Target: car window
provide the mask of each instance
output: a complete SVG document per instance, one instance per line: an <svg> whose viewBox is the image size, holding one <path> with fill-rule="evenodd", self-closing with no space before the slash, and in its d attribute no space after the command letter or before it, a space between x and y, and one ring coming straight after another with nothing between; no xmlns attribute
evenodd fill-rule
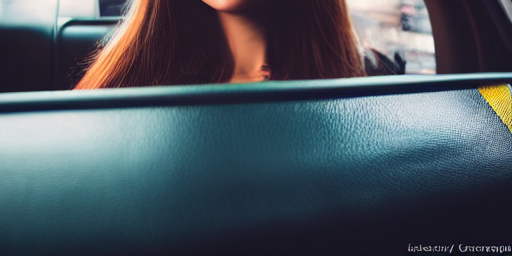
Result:
<svg viewBox="0 0 512 256"><path fill-rule="evenodd" d="M423 0L346 0L351 10L353 23L362 45L367 48L373 48L383 53L391 59L397 51L407 61L406 68L406 73L411 74L436 74L436 68L434 43L430 21L427 9Z"/></svg>
<svg viewBox="0 0 512 256"><path fill-rule="evenodd" d="M81 78L91 55L101 38L108 38L109 33L125 10L126 0L0 0L0 24L4 49L17 49L17 51L7 50L1 55L6 67L1 91L61 90L73 88ZM367 48L372 48L382 53L393 61L397 52L406 61L405 74L437 74L435 50L429 16L423 0L346 0L361 45ZM447 48L440 43L444 38L440 36L437 40L440 59L448 55L442 51ZM458 70L446 72L442 64L448 61L439 61L439 73L458 73ZM510 9L510 0L500 0L505 9ZM28 71L41 77L16 75ZM28 64L21 59L32 59ZM27 55L20 59L19 54ZM467 60L462 63L472 63Z"/></svg>
<svg viewBox="0 0 512 256"><path fill-rule="evenodd" d="M400 54L407 62L405 70L407 74L435 74L436 72L434 41L432 34L432 29L427 9L423 0L383 0L379 1L371 0L347 0L352 16L353 23L361 44L365 48L372 48L386 55L390 60L394 60L395 53ZM125 9L126 0L99 0L99 5L100 17L111 17L122 16Z"/></svg>

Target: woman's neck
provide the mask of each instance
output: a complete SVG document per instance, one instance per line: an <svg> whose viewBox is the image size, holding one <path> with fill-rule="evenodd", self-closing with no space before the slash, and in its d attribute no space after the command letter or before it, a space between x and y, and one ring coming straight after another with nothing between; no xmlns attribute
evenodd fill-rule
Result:
<svg viewBox="0 0 512 256"><path fill-rule="evenodd" d="M230 79L230 83L256 82L265 80L266 71L262 71L262 67L266 61L266 39L264 29L256 22L245 14L224 12L219 11L218 14L229 44L234 60L234 70L232 78Z"/></svg>

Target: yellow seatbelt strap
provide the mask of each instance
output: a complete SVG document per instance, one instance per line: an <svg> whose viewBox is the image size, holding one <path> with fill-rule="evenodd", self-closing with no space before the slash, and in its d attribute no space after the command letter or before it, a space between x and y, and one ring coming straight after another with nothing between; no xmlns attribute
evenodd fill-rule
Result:
<svg viewBox="0 0 512 256"><path fill-rule="evenodd" d="M507 126L512 133L512 90L510 85L499 85L497 86L490 86L480 87L479 90L480 93L487 101L501 119Z"/></svg>

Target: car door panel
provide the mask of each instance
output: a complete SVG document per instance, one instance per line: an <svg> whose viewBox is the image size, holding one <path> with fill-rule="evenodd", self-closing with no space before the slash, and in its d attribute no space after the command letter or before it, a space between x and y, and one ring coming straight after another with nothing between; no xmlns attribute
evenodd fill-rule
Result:
<svg viewBox="0 0 512 256"><path fill-rule="evenodd" d="M407 254L409 244L499 243L508 243L512 237L512 206L508 203L512 186L512 134L477 88L415 93L353 97L319 97L313 84L294 86L308 92L309 99L291 100L276 99L264 89L252 93L256 101L251 103L231 102L229 94L241 89L230 85L198 88L173 88L185 92L173 99L144 106L136 97L125 97L138 89L107 91L101 101L118 100L119 107L74 108L89 95L69 105L65 102L49 111L5 111L0 118L0 209L0 253L7 255L36 254L304 254L345 254L358 255ZM350 81L334 80L322 86L342 94ZM216 103L198 103L198 99L206 97L216 90ZM289 83L270 86L270 91L283 90ZM0 100L13 106L15 95ZM69 92L60 98L73 99L77 92Z"/></svg>

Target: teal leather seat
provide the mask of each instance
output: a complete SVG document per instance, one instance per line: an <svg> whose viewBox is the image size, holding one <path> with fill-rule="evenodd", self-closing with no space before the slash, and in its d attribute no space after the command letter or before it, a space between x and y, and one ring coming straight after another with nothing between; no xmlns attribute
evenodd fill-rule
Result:
<svg viewBox="0 0 512 256"><path fill-rule="evenodd" d="M243 85L224 85L13 94L0 96L0 255L200 254L389 255L408 254L409 245L508 245L512 239L512 167L512 134L476 89L483 80L499 82L512 79L512 74L418 77L414 76L316 81L277 82Z"/></svg>

